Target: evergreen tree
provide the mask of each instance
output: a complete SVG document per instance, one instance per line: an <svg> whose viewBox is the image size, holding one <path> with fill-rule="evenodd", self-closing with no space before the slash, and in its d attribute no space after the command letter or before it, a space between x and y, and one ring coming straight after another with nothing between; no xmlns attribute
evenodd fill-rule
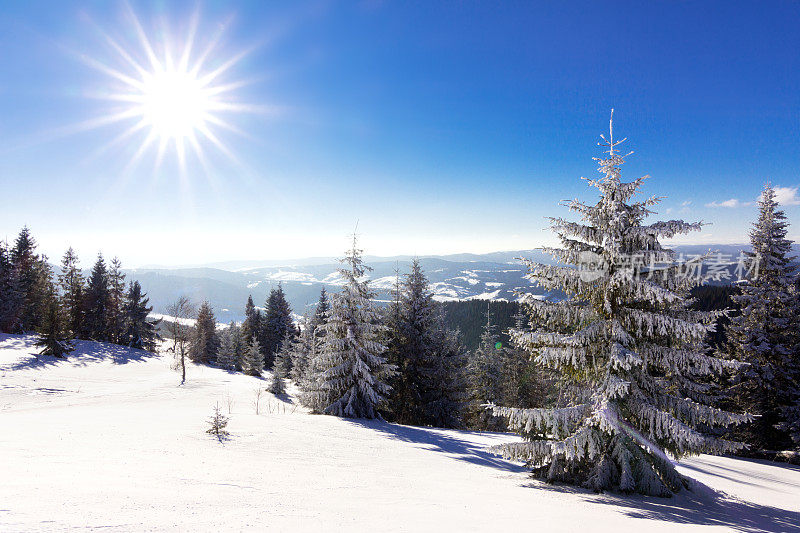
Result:
<svg viewBox="0 0 800 533"><path fill-rule="evenodd" d="M49 303L49 268L46 257L41 257L35 252L37 245L26 225L20 232L10 253L11 266L16 276L17 293L19 297L18 306L18 325L23 330L35 330L41 324L46 308Z"/></svg>
<svg viewBox="0 0 800 533"><path fill-rule="evenodd" d="M502 365L505 349L495 328L491 323L491 316L487 308L487 318L477 349L470 355L467 368L468 380L468 396L469 402L466 413L468 425L472 428L482 430L503 430L505 425L502 420L486 410L485 405L491 403L501 403L503 399L502 394Z"/></svg>
<svg viewBox="0 0 800 533"><path fill-rule="evenodd" d="M263 346L265 357L265 368L272 368L276 356L284 341L290 341L297 334L291 314L291 310L280 283L277 288L271 290L266 305L266 313L263 326Z"/></svg>
<svg viewBox="0 0 800 533"><path fill-rule="evenodd" d="M292 341L283 342L276 356L273 372L273 377L269 392L277 396L282 395L286 393L285 380L289 375L292 365L291 359Z"/></svg>
<svg viewBox="0 0 800 533"><path fill-rule="evenodd" d="M125 280L125 276L122 271L121 262L116 256L111 262L111 267L108 273L108 286L107 327L107 334L110 341L119 344L123 342L122 338L124 331Z"/></svg>
<svg viewBox="0 0 800 533"><path fill-rule="evenodd" d="M307 314L303 319L301 331L299 335L290 342L290 355L292 364L289 376L301 389L305 389L305 384L308 373L310 360L318 353L321 340L317 335L318 331L312 327L315 320L314 316L309 317ZM320 328L325 326L317 326Z"/></svg>
<svg viewBox="0 0 800 533"><path fill-rule="evenodd" d="M466 404L465 391L464 367L466 363L466 350L459 339L459 332L446 327L442 314L440 312L436 319L434 327L435 334L433 338L434 342L432 363L428 369L426 378L427 384L422 408L426 424L437 427L462 427L463 411Z"/></svg>
<svg viewBox="0 0 800 533"><path fill-rule="evenodd" d="M263 369L263 358L260 346L256 338L246 345L243 361L243 372L249 375L259 377L262 375Z"/></svg>
<svg viewBox="0 0 800 533"><path fill-rule="evenodd" d="M322 369L321 382L317 383L326 397L332 400L324 409L324 413L339 416L357 418L375 418L380 416L377 410L391 389L385 382L394 370L381 355L386 349L377 339L382 327L379 322L379 313L372 301L373 294L364 275L369 268L364 266L354 235L352 248L342 261L350 266L339 271L345 282L341 292L332 299L319 365Z"/></svg>
<svg viewBox="0 0 800 533"><path fill-rule="evenodd" d="M252 342L252 340L256 338L261 328L260 312L255 308L252 296L249 296L246 304L245 313L245 319L242 325L242 334L246 343L248 344Z"/></svg>
<svg viewBox="0 0 800 533"><path fill-rule="evenodd" d="M6 242L0 242L0 332L6 332L10 333L18 330L20 326L20 315L22 304L23 296L17 269L12 263L9 249Z"/></svg>
<svg viewBox="0 0 800 533"><path fill-rule="evenodd" d="M226 428L229 421L229 417L223 414L220 409L218 403L216 403L214 409L214 414L208 419L209 427L206 431L206 433L213 435L221 442L230 436Z"/></svg>
<svg viewBox="0 0 800 533"><path fill-rule="evenodd" d="M580 267L528 263L530 279L546 289L561 289L571 297L557 304L528 297L525 301L535 330L512 333L512 339L542 363L579 384L584 394L567 405L551 408L494 407L493 413L507 417L511 428L525 436L528 442L507 444L494 449L510 458L525 461L546 480L574 482L598 491L608 489L664 496L680 490L686 483L665 452L677 458L696 453L718 453L736 450L741 445L706 434L708 428L746 422L752 417L725 412L697 401L704 389L698 382L724 369L736 369L739 364L709 355L702 344L717 315L689 310L686 296L693 281L674 264L674 254L661 246L658 240L700 229L701 225L675 220L642 225L642 221L659 200L656 196L639 202L628 203L645 178L628 183L621 182L620 167L625 159L617 153L612 131L607 143L609 155L598 159L602 179L588 181L601 192L599 201L593 206L574 200L567 205L580 214L585 224L554 218L551 223L562 243L562 249L547 249L559 262Z"/></svg>
<svg viewBox="0 0 800 533"><path fill-rule="evenodd" d="M188 354L190 358L193 362L205 364L215 362L219 348L220 342L216 329L216 321L211 307L208 301L204 301L199 308L195 326L192 333L192 338Z"/></svg>
<svg viewBox="0 0 800 533"><path fill-rule="evenodd" d="M460 401L453 397L453 382L457 380L451 359L461 356L459 344L444 326L443 320L418 260L413 259L410 272L395 290L395 301L389 311L388 323L390 332L388 344L388 359L398 370L392 383L393 391L389 402L390 408L397 421L404 424L423 425L458 425ZM453 409L452 416L443 411Z"/></svg>
<svg viewBox="0 0 800 533"><path fill-rule="evenodd" d="M120 342L127 346L152 352L157 350L157 342L162 339L158 334L158 329L161 319L149 321L148 316L153 311L153 306L148 306L149 300L146 294L142 292L139 281L134 281L130 283L123 307L123 331Z"/></svg>
<svg viewBox="0 0 800 533"><path fill-rule="evenodd" d="M556 380L552 373L535 362L525 350L517 346L503 346L500 361L500 395L501 399L498 403L520 407L527 408L553 404L556 399ZM515 316L516 331L522 331L526 330L525 317L521 312Z"/></svg>
<svg viewBox="0 0 800 533"><path fill-rule="evenodd" d="M738 406L759 416L751 423L736 430L735 434L755 450L786 450L794 445L800 448L800 361L798 357L800 326L800 304L794 289L796 265L792 264L791 243L786 237L788 226L784 212L779 209L772 186L766 185L758 203L759 216L750 234L753 251L747 253L757 266L757 272L754 278L741 285L741 294L732 296L741 309L741 314L734 318L729 328L733 354L736 358L750 364L740 371L733 389ZM791 442L793 433L798 440Z"/></svg>
<svg viewBox="0 0 800 533"><path fill-rule="evenodd" d="M313 315L310 325L312 330L316 330L326 322L330 307L325 287L323 287L320 292L320 296ZM323 330L319 330L321 336L323 334Z"/></svg>
<svg viewBox="0 0 800 533"><path fill-rule="evenodd" d="M41 325L39 331L39 338L35 344L41 348L40 355L48 355L60 358L72 351L73 347L68 331L66 327L64 317L56 294L55 287L51 285L47 297L45 314L42 318Z"/></svg>
<svg viewBox="0 0 800 533"><path fill-rule="evenodd" d="M61 273L59 276L59 283L62 295L62 303L64 311L66 317L67 327L73 337L81 337L84 333L84 279L78 264L78 258L71 246L65 254L62 260L61 269Z"/></svg>
<svg viewBox="0 0 800 533"><path fill-rule="evenodd" d="M231 322L228 328L224 329L219 333L220 345L217 356L216 364L221 368L228 370L236 370L239 358L239 354L237 354L234 345L234 332L238 329L235 323Z"/></svg>
<svg viewBox="0 0 800 533"><path fill-rule="evenodd" d="M86 334L89 339L99 341L109 341L108 321L109 291L109 281L108 274L102 254L98 254L98 258L89 277L85 295L85 324Z"/></svg>

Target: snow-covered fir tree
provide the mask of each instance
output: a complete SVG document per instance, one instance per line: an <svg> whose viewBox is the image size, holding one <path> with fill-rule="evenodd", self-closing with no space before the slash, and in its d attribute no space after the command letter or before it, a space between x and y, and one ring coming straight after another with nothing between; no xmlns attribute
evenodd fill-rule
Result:
<svg viewBox="0 0 800 533"><path fill-rule="evenodd" d="M245 347L243 358L242 371L247 374L253 376L260 377L263 372L263 357L261 349L257 339L253 338Z"/></svg>
<svg viewBox="0 0 800 533"><path fill-rule="evenodd" d="M62 304L67 322L67 326L72 336L77 337L83 335L84 307L84 279L78 264L78 257L71 246L63 257L61 265L61 272L58 277L62 296Z"/></svg>
<svg viewBox="0 0 800 533"><path fill-rule="evenodd" d="M285 394L286 390L285 381L288 376L291 369L291 342L283 342L276 356L273 371L272 381L269 390L269 392L277 396Z"/></svg>
<svg viewBox="0 0 800 533"><path fill-rule="evenodd" d="M120 342L133 348L156 352L158 342L161 338L158 333L158 329L161 319L153 320L147 318L154 308L148 305L149 301L146 294L142 292L141 286L138 281L132 281L127 292L123 308L124 322L123 334Z"/></svg>
<svg viewBox="0 0 800 533"><path fill-rule="evenodd" d="M229 433L226 428L229 421L229 417L223 414L217 402L214 408L214 414L208 419L209 427L206 431L206 433L213 435L221 442L229 436Z"/></svg>
<svg viewBox="0 0 800 533"><path fill-rule="evenodd" d="M800 449L800 361L798 357L800 329L800 301L795 291L796 267L791 256L791 242L786 238L788 226L784 212L780 210L772 186L766 185L758 202L759 216L750 233L752 249L748 254L755 263L754 276L740 285L742 294L732 296L741 309L741 314L733 319L729 329L732 351L736 358L749 364L740 371L732 391L739 407L759 416L752 423L737 429L736 434L754 450L785 450L794 446Z"/></svg>
<svg viewBox="0 0 800 533"><path fill-rule="evenodd" d="M309 389L303 397L312 410L338 416L356 418L379 418L378 408L391 389L385 382L394 370L382 356L386 348L378 340L381 328L379 311L372 301L373 295L365 275L369 267L363 265L361 254L354 234L352 247L341 261L348 266L339 270L345 283L341 291L333 296L325 330L323 345L319 355L312 362L316 374L309 384Z"/></svg>
<svg viewBox="0 0 800 533"><path fill-rule="evenodd" d="M738 369L738 363L709 355L702 344L717 315L688 310L687 293L694 280L681 274L671 251L663 248L657 240L700 229L700 224L674 220L643 225L658 197L628 203L646 178L623 183L619 168L624 162L611 128L606 156L597 159L602 178L587 182L598 190L601 198L593 206L574 199L566 205L581 216L583 224L557 218L550 221L564 248L546 250L564 265L544 265L528 262L530 279L546 289L562 289L570 298L557 304L529 297L525 300L534 331L512 331L513 342L530 352L537 361L579 384L584 393L561 407L527 409L493 406L494 413L508 418L509 427L526 437L526 442L502 445L494 451L527 463L547 481L566 481L597 490L609 489L667 497L685 486L685 479L677 472L667 453L676 458L695 453L723 453L738 449L741 445L706 434L708 428L746 422L752 417L725 412L695 400L705 391L700 381L717 372ZM636 265L669 265L655 268ZM582 270L588 262L597 266Z"/></svg>
<svg viewBox="0 0 800 533"><path fill-rule="evenodd" d="M300 327L300 333L287 345L290 351L291 367L288 377L301 387L308 367L309 359L316 350L318 344L314 329L312 328L313 320L313 315L306 314L301 320Z"/></svg>
<svg viewBox="0 0 800 533"><path fill-rule="evenodd" d="M215 362L219 348L220 342L216 329L216 321L211 307L208 301L204 301L199 308L195 326L193 330L188 354L191 360L198 363L206 364Z"/></svg>
<svg viewBox="0 0 800 533"><path fill-rule="evenodd" d="M234 335L239 328L236 326L235 322L231 322L228 327L219 333L220 344L217 356L216 363L218 367L228 370L237 370L237 362L241 356L237 353L234 344Z"/></svg>

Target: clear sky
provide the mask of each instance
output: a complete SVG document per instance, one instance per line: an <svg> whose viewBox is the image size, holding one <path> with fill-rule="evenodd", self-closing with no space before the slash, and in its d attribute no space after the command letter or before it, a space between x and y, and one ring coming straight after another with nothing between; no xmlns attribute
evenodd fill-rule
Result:
<svg viewBox="0 0 800 533"><path fill-rule="evenodd" d="M768 180L780 190L795 240L800 234L800 2L240 2L30 2L4 2L0 15L0 238L11 238L26 223L53 259L71 243L87 263L100 250L130 266L341 254L356 223L367 253L378 255L477 252L530 248L552 241L544 216L568 215L557 201L592 194L579 176L595 177L598 134L606 132L610 109L615 107L615 131L635 153L623 169L623 176L652 175L644 193L667 196L658 217L700 219L712 224L694 242L745 242L761 185ZM156 70L138 33L136 19L165 72L165 50L172 50L176 64L186 43L192 41L187 70L214 44L187 88L142 83ZM201 105L210 117L199 122L191 106L198 97L215 103ZM191 91L203 74L206 78L201 98ZM189 145L187 131L198 139L200 157ZM188 146L181 166L176 140ZM163 123L157 114L187 120Z"/></svg>

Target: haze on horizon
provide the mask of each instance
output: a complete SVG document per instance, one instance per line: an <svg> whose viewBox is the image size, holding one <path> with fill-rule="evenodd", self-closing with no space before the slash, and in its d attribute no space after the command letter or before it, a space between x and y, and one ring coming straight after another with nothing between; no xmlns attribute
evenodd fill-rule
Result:
<svg viewBox="0 0 800 533"><path fill-rule="evenodd" d="M571 216L558 202L572 197L593 200L592 191L578 177L594 178L599 135L607 130L610 109L615 108L615 134L626 138L634 154L622 170L627 180L649 173L643 194L665 196L657 217L702 220L710 224L687 243L746 243L761 186L771 181L791 224L789 237L800 241L800 111L799 4L782 3L736 6L719 1L700 4L634 3L569 5L514 3L500 5L429 3L419 7L381 1L272 4L257 2L141 2L33 2L4 5L0 20L0 160L0 239L10 240L27 224L53 263L70 244L89 265L98 251L121 258L126 267L341 255L356 224L367 255L426 255L528 249L553 242L545 216Z"/></svg>

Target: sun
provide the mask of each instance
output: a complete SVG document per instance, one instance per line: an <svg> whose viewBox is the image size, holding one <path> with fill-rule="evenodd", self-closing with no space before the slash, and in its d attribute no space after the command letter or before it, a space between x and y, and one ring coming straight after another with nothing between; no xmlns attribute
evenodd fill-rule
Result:
<svg viewBox="0 0 800 533"><path fill-rule="evenodd" d="M142 84L140 100L142 119L162 141L189 139L192 135L206 127L207 118L214 108L213 97L198 78L187 72L173 70L148 73Z"/></svg>
<svg viewBox="0 0 800 533"><path fill-rule="evenodd" d="M207 161L206 152L209 146L234 160L235 156L219 137L219 129L243 134L227 117L234 114L262 112L263 107L238 102L234 93L246 83L224 79L247 52L242 52L226 57L219 51L221 38L228 24L221 24L205 43L197 42L199 15L196 11L191 18L188 31L183 37L163 30L157 39L148 34L131 8L126 4L126 19L131 27L119 33L136 35L134 44L127 43L98 28L112 57L104 61L84 54L80 57L86 64L108 76L109 86L94 95L114 104L114 108L104 115L86 122L86 129L128 122L128 127L102 147L101 151L119 144L140 142L127 167L132 168L148 153L155 153L157 167L168 150L173 150L181 167L185 169L188 147L204 167ZM163 20L161 27L167 27Z"/></svg>

